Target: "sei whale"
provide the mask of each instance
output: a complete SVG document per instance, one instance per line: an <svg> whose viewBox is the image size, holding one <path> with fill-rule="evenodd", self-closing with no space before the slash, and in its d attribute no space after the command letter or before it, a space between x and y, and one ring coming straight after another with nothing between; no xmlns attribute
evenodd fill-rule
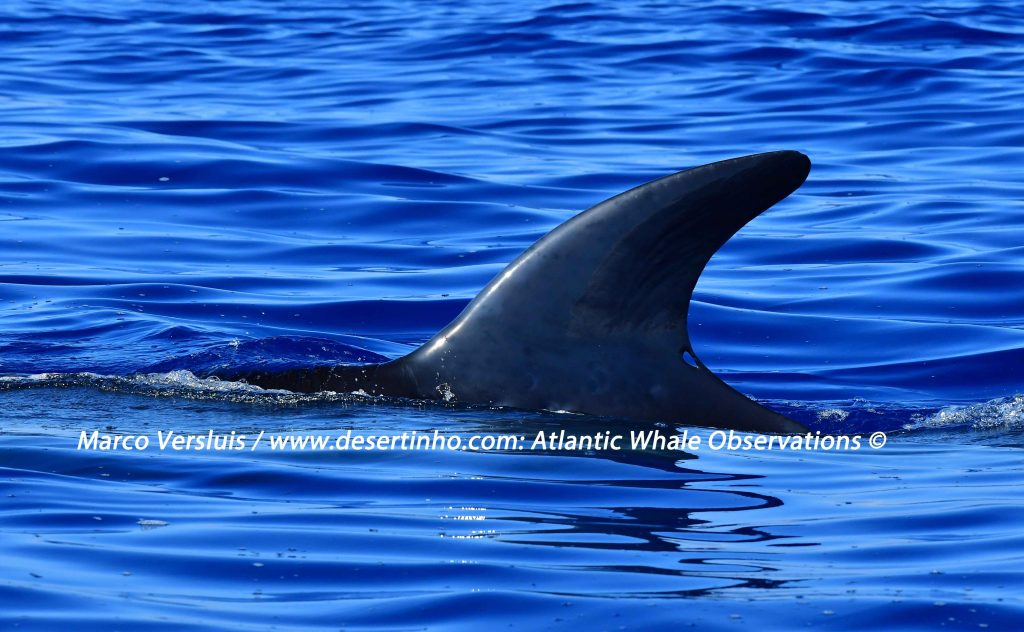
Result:
<svg viewBox="0 0 1024 632"><path fill-rule="evenodd" d="M217 377L299 392L360 390L370 394L536 410L559 410L645 421L652 420L763 432L807 432L804 426L767 409L728 386L705 367L692 348L687 331L688 308L697 279L714 253L742 226L801 186L810 171L810 159L796 151L777 151L716 162L665 176L617 195L573 217L544 236L499 273L451 323L421 347L401 359L374 365L341 365L280 371L216 372Z"/></svg>

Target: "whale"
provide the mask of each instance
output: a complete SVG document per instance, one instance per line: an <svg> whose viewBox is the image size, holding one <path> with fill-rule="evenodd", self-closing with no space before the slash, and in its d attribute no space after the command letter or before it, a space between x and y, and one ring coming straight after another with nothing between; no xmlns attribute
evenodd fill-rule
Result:
<svg viewBox="0 0 1024 632"><path fill-rule="evenodd" d="M732 388L705 366L691 345L687 327L689 304L701 273L714 254L743 226L797 189L809 175L811 161L801 152L788 150L737 157L673 173L621 193L578 214L551 230L496 275L449 325L405 357L377 364L337 364L285 370L220 370L210 377L240 381L263 388L305 392L335 391L513 409L568 412L647 422L665 422L766 433L805 433L807 427L765 407Z"/></svg>

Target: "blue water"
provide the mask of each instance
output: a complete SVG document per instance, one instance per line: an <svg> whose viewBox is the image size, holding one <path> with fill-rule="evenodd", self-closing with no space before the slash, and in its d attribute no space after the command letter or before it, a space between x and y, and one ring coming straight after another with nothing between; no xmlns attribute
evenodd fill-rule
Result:
<svg viewBox="0 0 1024 632"><path fill-rule="evenodd" d="M307 2L100 2L10 0L0 8L0 375L0 627L7 629L480 629L484 628L699 629L1021 629L1024 579L1024 180L1024 10L1011 3L930 2L472 3L373 0L331 8ZM617 422L556 414L412 404L347 395L297 396L196 379L209 369L304 366L399 357L427 339L528 245L574 213L645 180L714 160L779 148L803 150L815 164L805 186L744 229L716 255L701 278L690 313L690 336L703 361L736 388L826 433L889 430L886 448L855 452L562 452L250 453L96 452L75 450L80 430L271 433L530 432L613 428Z"/></svg>

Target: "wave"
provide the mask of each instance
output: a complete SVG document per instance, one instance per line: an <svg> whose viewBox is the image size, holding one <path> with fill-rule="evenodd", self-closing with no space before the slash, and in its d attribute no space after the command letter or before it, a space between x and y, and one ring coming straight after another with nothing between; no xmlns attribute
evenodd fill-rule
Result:
<svg viewBox="0 0 1024 632"><path fill-rule="evenodd" d="M51 389L85 388L114 393L268 406L287 406L324 403L426 408L442 410L499 410L493 408L446 403L415 401L394 397L370 395L361 390L350 392L323 391L315 393L297 393L282 389L264 389L250 384L211 377L201 377L188 370L179 369L165 372L153 372L128 375L104 375L87 372L0 376L0 392L38 388ZM906 403L873 402L866 400L809 403L778 400L759 400L762 404L801 421L813 430L835 434L853 434L884 430L888 432L919 433L934 431L995 431L1012 432L1024 429L1024 393L980 403L937 406L934 402ZM614 424L614 419L595 418L595 423ZM564 414L568 411L545 411L541 413Z"/></svg>

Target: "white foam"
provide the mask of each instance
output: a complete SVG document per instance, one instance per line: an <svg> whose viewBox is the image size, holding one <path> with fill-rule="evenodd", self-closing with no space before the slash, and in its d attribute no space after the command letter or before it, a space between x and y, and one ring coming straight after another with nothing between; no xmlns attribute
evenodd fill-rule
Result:
<svg viewBox="0 0 1024 632"><path fill-rule="evenodd" d="M223 393L286 393L289 391L265 389L242 382L225 381L215 377L205 378L199 378L190 371L186 370L177 370L164 373L138 374L122 378L132 384L156 388L184 388L199 391Z"/></svg>
<svg viewBox="0 0 1024 632"><path fill-rule="evenodd" d="M1024 395L1019 394L1010 397L995 399L984 403L960 406L952 406L944 408L926 417L922 417L904 427L909 430L943 428L961 426L969 426L974 429L984 430L991 429L1014 429L1024 427Z"/></svg>
<svg viewBox="0 0 1024 632"><path fill-rule="evenodd" d="M818 421L835 421L840 422L845 420L850 415L849 411L843 410L836 408L831 408L818 411L817 414Z"/></svg>

